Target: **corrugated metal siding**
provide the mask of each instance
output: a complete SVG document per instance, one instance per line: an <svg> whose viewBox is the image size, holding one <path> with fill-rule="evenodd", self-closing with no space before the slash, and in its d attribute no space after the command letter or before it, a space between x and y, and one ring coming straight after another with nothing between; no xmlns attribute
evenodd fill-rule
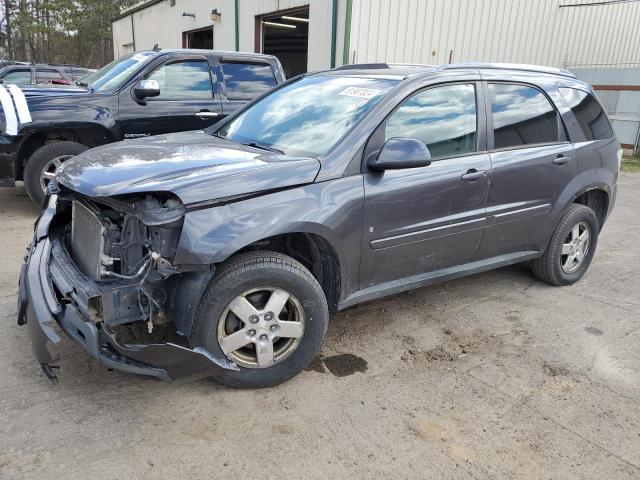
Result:
<svg viewBox="0 0 640 480"><path fill-rule="evenodd" d="M555 66L640 65L640 1L599 6L560 8L561 5L582 3L586 0L354 0L349 57L351 62L386 62L447 64L451 54L453 62L479 61L528 63Z"/></svg>

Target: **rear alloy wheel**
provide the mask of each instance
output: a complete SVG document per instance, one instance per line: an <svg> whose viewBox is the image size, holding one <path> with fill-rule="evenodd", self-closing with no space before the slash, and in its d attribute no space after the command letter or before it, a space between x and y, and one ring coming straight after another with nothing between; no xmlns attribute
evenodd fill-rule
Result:
<svg viewBox="0 0 640 480"><path fill-rule="evenodd" d="M264 251L258 251L238 255L219 265L200 302L190 336L190 342L193 347L203 347L217 357L226 357L240 368L236 371L221 368L212 378L219 383L236 388L258 388L276 385L290 379L304 369L318 354L325 336L329 317L326 297L316 279L301 263L286 255Z"/></svg>
<svg viewBox="0 0 640 480"><path fill-rule="evenodd" d="M583 222L575 224L566 238L562 246L561 257L562 269L565 273L570 274L578 270L580 266L587 256L589 251L590 241L590 229L587 223Z"/></svg>
<svg viewBox="0 0 640 480"><path fill-rule="evenodd" d="M597 244L599 226L597 218L593 210L586 206L579 204L572 204L567 209L560 220L543 255L531 262L532 271L537 278L553 285L568 285L574 283L582 277L588 268L594 255Z"/></svg>
<svg viewBox="0 0 640 480"><path fill-rule="evenodd" d="M70 158L87 150L86 146L76 142L66 141L59 141L46 144L36 150L28 159L23 173L25 189L32 200L40 206L45 197L46 189L49 182L55 177L63 163Z"/></svg>

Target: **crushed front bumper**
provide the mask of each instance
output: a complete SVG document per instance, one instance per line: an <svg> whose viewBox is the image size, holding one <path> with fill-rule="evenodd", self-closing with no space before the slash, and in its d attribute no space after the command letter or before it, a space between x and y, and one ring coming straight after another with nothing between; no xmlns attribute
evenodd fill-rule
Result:
<svg viewBox="0 0 640 480"><path fill-rule="evenodd" d="M223 369L238 370L237 366L226 359L218 359L202 348L191 349L172 343L121 345L112 332L84 318L77 306L72 303L60 304L55 292L73 287L73 279L68 277L63 269L57 266L55 257L51 256L52 244L48 234L50 225L56 213L57 195L51 195L47 206L36 223L34 238L20 273L18 300L18 325L27 325L34 353L44 372L51 380L56 378L54 362L47 343L59 343L61 339L57 332L56 325L69 337L89 354L110 368L130 373L168 380L214 376ZM50 274L53 267L55 275Z"/></svg>

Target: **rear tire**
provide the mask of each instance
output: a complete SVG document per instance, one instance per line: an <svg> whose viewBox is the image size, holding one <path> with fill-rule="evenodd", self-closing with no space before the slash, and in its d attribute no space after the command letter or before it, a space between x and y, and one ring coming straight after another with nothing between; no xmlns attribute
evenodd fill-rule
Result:
<svg viewBox="0 0 640 480"><path fill-rule="evenodd" d="M329 316L326 298L319 284L310 272L296 260L278 253L259 251L239 255L221 265L206 290L199 304L190 338L193 347L202 347L218 357L226 357L238 365L239 371L222 369L212 378L219 383L233 388L259 388L273 386L288 380L307 367L318 354L326 333Z"/></svg>
<svg viewBox="0 0 640 480"><path fill-rule="evenodd" d="M60 164L72 157L87 150L88 147L77 142L65 141L60 141L43 145L34 152L29 158L24 169L24 181L25 189L31 199L40 206L45 198L45 188L48 183L55 175Z"/></svg>
<svg viewBox="0 0 640 480"><path fill-rule="evenodd" d="M587 270L595 253L598 238L599 226L596 215L590 208L580 204L572 204L566 209L557 226L543 255L531 262L531 268L535 277L544 282L557 286L573 284L581 278Z"/></svg>

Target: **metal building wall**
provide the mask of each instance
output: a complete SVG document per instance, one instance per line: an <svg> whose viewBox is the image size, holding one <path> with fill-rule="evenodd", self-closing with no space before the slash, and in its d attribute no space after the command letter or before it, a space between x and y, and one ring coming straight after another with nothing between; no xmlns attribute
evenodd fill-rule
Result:
<svg viewBox="0 0 640 480"><path fill-rule="evenodd" d="M529 63L562 67L581 66L640 66L640 1L588 7L570 7L560 6L596 1L592 0L353 0L353 6L349 55L349 63L385 61L390 62L440 64L452 62L479 61Z"/></svg>

